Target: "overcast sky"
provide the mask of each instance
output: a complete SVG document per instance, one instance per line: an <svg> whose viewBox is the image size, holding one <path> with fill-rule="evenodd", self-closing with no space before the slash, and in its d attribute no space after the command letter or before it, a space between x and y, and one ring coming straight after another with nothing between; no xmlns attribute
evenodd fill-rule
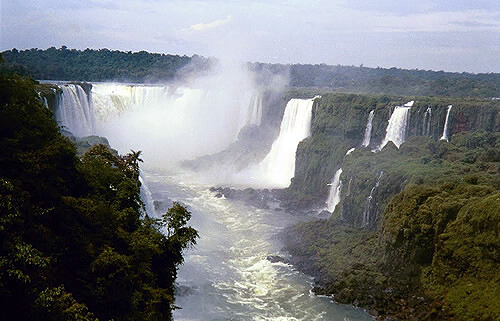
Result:
<svg viewBox="0 0 500 321"><path fill-rule="evenodd" d="M235 57L250 61L293 63L317 63L412 68L452 71L487 72L500 72L500 0L411 0L380 1L376 0L299 0L284 1L272 0L118 0L0 0L1 21L0 50L57 47L64 45L76 49L99 48L192 55Z"/></svg>

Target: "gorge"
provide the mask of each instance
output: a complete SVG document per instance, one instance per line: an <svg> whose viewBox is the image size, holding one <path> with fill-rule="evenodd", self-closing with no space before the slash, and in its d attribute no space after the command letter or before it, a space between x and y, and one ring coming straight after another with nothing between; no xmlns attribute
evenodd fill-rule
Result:
<svg viewBox="0 0 500 321"><path fill-rule="evenodd" d="M112 146L120 148L137 148L145 151L144 181L151 191L143 194L150 195L149 208L165 209L174 198L188 205L194 214L193 223L203 234L196 250L187 254L187 261L180 271L178 304L184 308L174 314L178 320L200 319L201 315L216 319L224 315L285 316L289 319L311 319L314 314L329 319L337 315L349 316L350 320L361 320L367 317L360 312L329 304L327 299L308 296L308 280L287 263L292 261L298 269L314 276L322 289L318 293L337 293L336 301L364 306L373 314L389 314L411 319L412 313L399 311L396 301L408 295L405 291L387 297L385 304L366 301L365 296L379 296L378 291L396 287L389 280L382 290L374 285L370 290L350 287L359 294L345 295L346 286L330 282L343 282L337 271L348 271L355 262L340 264L336 272L327 271L311 257L318 255L306 248L322 241L317 239L321 234L324 240L331 240L315 222L301 223L304 218L321 217L320 213L323 208L332 213L326 224L334 235L332 246L357 246L361 251L391 251L376 246L364 248L357 243L360 238L371 244L377 236L379 229L387 230L384 220L392 198L416 185L442 180L447 164L455 160L448 155L453 150L437 140L445 133L458 139L470 139L467 133L482 130L495 136L500 127L499 106L495 100L417 97L396 97L322 93L321 97L309 99L287 98L277 100L263 91L237 98L239 108L231 109L232 117L219 117L229 109L221 107L219 116L209 125L197 122L195 117L204 111L196 109L208 94L190 89L139 85L93 84L85 90L77 84L60 84L61 96L52 107L59 122L72 132L83 130L79 127L72 128L71 117L79 117L83 128L96 128L96 132L85 132L108 137ZM195 164L199 165L210 159L205 157L205 153L215 153L215 160L236 159L246 165L224 168L223 179L214 182L220 186L244 187L251 197L264 197L247 187L288 187L264 202L268 207L258 208L240 203L224 193L221 198L214 197L203 177L204 166L184 166L182 160L196 157ZM216 136L219 140L214 146L198 140L194 137L184 140L186 129L198 127L204 139L212 130L220 130ZM173 156L174 148L164 154L158 147L169 144L169 135L182 142L183 148L197 152ZM76 92L69 101L82 101L74 113L57 111L65 107L62 99L68 90ZM423 301L408 301L417 317L429 312L423 308L431 299L424 295ZM248 142L263 136L258 132L268 132L275 140L266 146ZM161 137L142 137L136 141L134 136L147 134L150 128L163 128ZM283 229L287 231L284 238L286 253L273 238ZM372 254L364 253L365 258L358 260L374 271L375 259L368 259ZM344 245L342 239L350 227L355 243ZM435 163L433 153L440 148L446 160ZM159 165L159 157L147 155L153 151L160 154L166 166ZM269 260L269 256L287 258L287 252L293 255L290 259ZM138 144L147 139L154 139L152 146ZM152 109L149 117L140 116L137 111L148 113L147 108ZM341 247L333 257L343 260ZM185 128L175 127L175 120L181 120ZM248 138L237 134L251 129ZM171 130L180 130L179 136L172 135ZM394 275L407 273L394 269ZM456 114L449 114L453 103ZM166 110L171 108L176 111L172 115ZM142 133L133 128L141 125ZM313 230L316 236L306 236ZM167 153L172 159L165 161ZM383 237L391 238L385 231Z"/></svg>

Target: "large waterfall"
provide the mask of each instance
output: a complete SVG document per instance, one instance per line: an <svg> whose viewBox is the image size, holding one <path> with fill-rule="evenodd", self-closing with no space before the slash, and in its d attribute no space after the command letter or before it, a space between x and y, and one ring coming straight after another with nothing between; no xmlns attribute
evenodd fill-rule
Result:
<svg viewBox="0 0 500 321"><path fill-rule="evenodd" d="M330 187L329 194L326 204L327 202L327 210L332 213L333 213L338 203L339 205L342 186L342 181L340 180L340 176L342 173L342 168L339 168L335 174L333 178Z"/></svg>
<svg viewBox="0 0 500 321"><path fill-rule="evenodd" d="M259 181L264 181L267 186L274 187L287 187L290 183L290 179L294 176L295 166L295 155L299 142L310 135L312 112L315 97L311 99L292 99L287 103L282 121L280 127L280 132L278 137L273 143L269 153L259 165L257 169L256 177L260 177Z"/></svg>
<svg viewBox="0 0 500 321"><path fill-rule="evenodd" d="M374 110L373 110L371 111L370 111L367 123L365 130L364 137L362 144L363 147L366 147L370 145L372 128L372 124L374 116Z"/></svg>
<svg viewBox="0 0 500 321"><path fill-rule="evenodd" d="M236 140L239 132L246 125L260 125L262 116L262 98L256 90L242 91L233 91L229 89L209 88L198 88L100 83L92 85L92 92L87 94L80 85L74 84L61 85L62 93L56 117L59 123L76 136L84 136L94 134L107 137L113 146L121 152L126 152L131 149L140 149L148 163L158 166L167 161L174 162L220 151Z"/></svg>
<svg viewBox="0 0 500 321"><path fill-rule="evenodd" d="M402 143L406 140L406 130L408 119L409 112L415 101L411 101L402 106L396 106L391 116L386 130L386 134L384 139L380 145L376 150L379 151L390 141L391 141L399 148Z"/></svg>
<svg viewBox="0 0 500 321"><path fill-rule="evenodd" d="M59 99L58 107L55 114L57 120L60 126L78 136L83 136L90 135L95 133L95 125L96 121L92 101L92 95L87 94L80 85L68 84L60 86L62 93Z"/></svg>
<svg viewBox="0 0 500 321"><path fill-rule="evenodd" d="M449 105L447 108L447 112L443 129L443 133L441 138L440 139L440 140L444 140L448 141L449 139L448 132L449 120L450 112L452 108L452 105Z"/></svg>

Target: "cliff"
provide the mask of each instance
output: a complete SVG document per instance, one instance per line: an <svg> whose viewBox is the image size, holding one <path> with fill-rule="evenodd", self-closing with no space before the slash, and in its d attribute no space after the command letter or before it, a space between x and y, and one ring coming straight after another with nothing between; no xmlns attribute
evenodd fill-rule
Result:
<svg viewBox="0 0 500 321"><path fill-rule="evenodd" d="M500 132L457 133L450 141L435 141L429 137L411 137L399 150L392 144L376 154L366 150L355 151L346 158L343 164L347 185L343 191L342 201L330 219L298 224L285 231L282 235L287 249L292 255L294 264L300 269L315 276L318 293L334 295L335 301L362 306L382 319L390 315L393 319L410 320L496 320L500 312L497 298L500 287L500 236L499 232L500 221ZM378 177L379 183L372 195L370 208L366 193L373 188Z"/></svg>
<svg viewBox="0 0 500 321"><path fill-rule="evenodd" d="M295 176L282 204L290 208L324 207L331 179L339 168L343 168L340 202L329 219L298 224L285 231L282 235L286 248L292 256L292 262L300 269L314 276L317 284L316 292L333 296L335 301L362 306L381 320L387 317L399 320L497 320L500 310L497 299L500 289L500 259L500 239L498 229L500 222L500 104L497 100L453 99L426 97L401 97L324 94L315 106L311 137L301 142L297 151ZM406 140L399 149L391 142L378 152L374 152L384 138L386 126L395 106L415 99L415 104L410 108L405 128ZM373 127L370 146L361 147L370 110L374 110ZM441 139L449 104L453 106L449 112L448 127L449 142ZM357 148L346 156L346 151Z"/></svg>
<svg viewBox="0 0 500 321"><path fill-rule="evenodd" d="M297 150L295 175L287 192L287 198L283 206L289 208L297 208L322 207L328 195L329 184L336 171L341 167L343 168L342 180L351 193L347 196L343 193L340 206L347 217L352 217L351 222L359 221L359 213L349 213L349 203L360 204L355 198L366 199L381 173L382 185L384 181L392 181L392 191L380 191L384 195L389 192L391 196L400 191L409 182L408 175L403 171L399 174L393 173L392 169L391 157L386 149L395 149L394 145L388 144L381 153L372 153L371 150L380 145L386 133L387 123L395 107L415 99L415 104L410 109L406 132L407 139L414 137L429 137L436 141L442 136L448 106L452 105L449 122L448 136L453 138L457 133L479 130L495 132L500 130L500 104L499 100L483 99L463 99L424 97L401 97L381 95L376 96L347 94L324 94L316 104L313 113L311 136L300 143ZM374 110L370 145L366 148L361 147L369 113ZM350 155L344 156L350 148L357 148ZM403 148L403 153L412 153L407 148ZM380 211L380 206L375 206L374 211ZM398 179L393 175L399 175Z"/></svg>

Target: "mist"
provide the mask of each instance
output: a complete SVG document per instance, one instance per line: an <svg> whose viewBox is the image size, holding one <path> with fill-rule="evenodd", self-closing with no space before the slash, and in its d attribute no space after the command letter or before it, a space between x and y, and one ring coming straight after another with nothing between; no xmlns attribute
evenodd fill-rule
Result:
<svg viewBox="0 0 500 321"><path fill-rule="evenodd" d="M205 75L165 85L141 85L131 86L109 83L95 84L92 91L97 122L97 133L108 138L112 146L116 148L122 153L133 149L142 151L146 167L162 168L166 165L177 166L180 161L221 151L236 139L240 130L255 121L249 114L249 109L259 93L259 88L255 82L255 76L245 65L235 60L219 60Z"/></svg>

